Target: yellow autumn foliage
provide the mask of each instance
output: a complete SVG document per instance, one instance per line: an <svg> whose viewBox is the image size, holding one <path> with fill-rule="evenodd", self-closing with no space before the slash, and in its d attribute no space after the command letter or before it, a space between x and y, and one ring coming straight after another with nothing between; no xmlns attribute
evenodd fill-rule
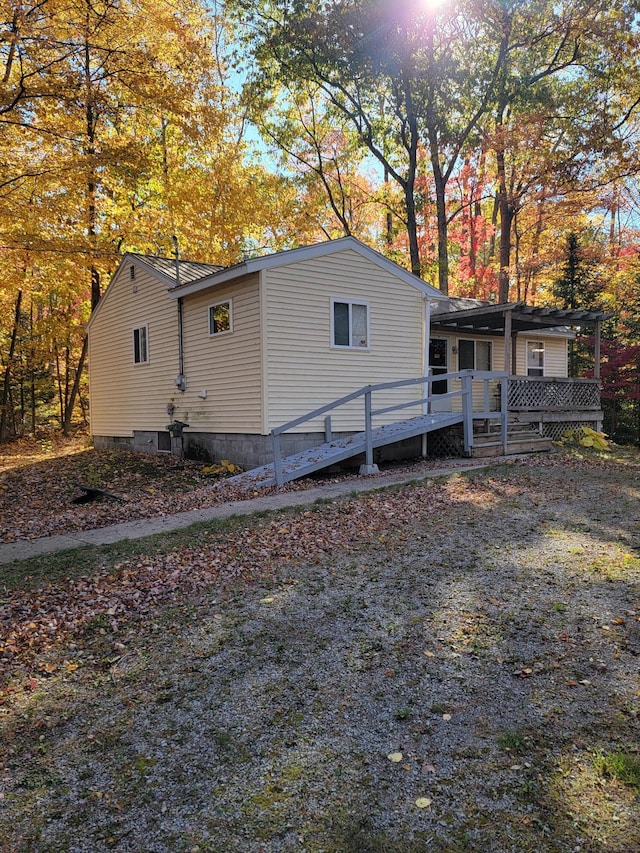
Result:
<svg viewBox="0 0 640 853"><path fill-rule="evenodd" d="M219 463L209 465L201 469L201 473L221 477L231 476L242 472L242 467L226 459L222 459Z"/></svg>
<svg viewBox="0 0 640 853"><path fill-rule="evenodd" d="M575 429L570 429L565 431L562 436L561 444L565 446L579 446L587 448L591 448L601 451L608 449L609 444L605 434L586 426Z"/></svg>

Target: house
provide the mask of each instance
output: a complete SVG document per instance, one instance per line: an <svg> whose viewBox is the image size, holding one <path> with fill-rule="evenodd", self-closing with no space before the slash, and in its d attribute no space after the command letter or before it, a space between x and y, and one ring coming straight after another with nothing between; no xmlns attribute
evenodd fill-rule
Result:
<svg viewBox="0 0 640 853"><path fill-rule="evenodd" d="M229 268L135 254L125 255L88 324L91 429L95 447L123 447L150 452L183 452L204 458L228 458L249 468L272 459L271 430L368 384L391 383L460 370L499 370L512 360L518 374L545 382L567 376L567 343L573 332L555 327L578 320L552 312L544 317L521 305L502 306L448 299L434 288L354 238L348 237L244 261ZM302 450L323 441L328 424L320 414L282 436L284 453ZM354 399L332 414L331 435L346 435L362 429L361 402ZM405 400L424 408L423 385L381 388L375 405L387 410ZM433 382L434 399L440 396L440 407L456 406L448 392L460 381L453 377ZM406 410L387 411L386 422L402 421Z"/></svg>
<svg viewBox="0 0 640 853"><path fill-rule="evenodd" d="M168 423L185 422L185 449L251 466L271 457L271 428L368 383L409 378L422 373L430 303L441 298L440 292L354 238L345 238L249 260L228 268L128 254L123 259L88 324L91 433L96 447L127 446L135 450L166 451L173 449ZM322 418L292 440L297 448L314 444L325 426ZM337 433L359 429L356 412L347 408L333 423Z"/></svg>

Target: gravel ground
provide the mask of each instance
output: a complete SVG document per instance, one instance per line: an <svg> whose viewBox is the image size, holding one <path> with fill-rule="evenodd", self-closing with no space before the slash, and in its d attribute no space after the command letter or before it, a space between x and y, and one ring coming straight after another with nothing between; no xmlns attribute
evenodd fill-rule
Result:
<svg viewBox="0 0 640 853"><path fill-rule="evenodd" d="M177 570L175 553L103 567L115 586L121 572L154 571L158 583L155 599L110 619L110 597L102 591L101 607L62 642L33 652L13 674L2 708L0 850L25 852L272 853L403 853L442 851L637 853L640 849L639 663L640 659L639 459L583 460L551 456L431 481L253 521L225 536L216 532L196 553L184 549L179 561L191 582L161 586ZM21 602L20 619L37 621L48 610L45 592L36 603ZM612 756L623 756L628 777L612 769ZM50 662L51 678L43 677L43 662ZM60 589L51 593L60 608Z"/></svg>

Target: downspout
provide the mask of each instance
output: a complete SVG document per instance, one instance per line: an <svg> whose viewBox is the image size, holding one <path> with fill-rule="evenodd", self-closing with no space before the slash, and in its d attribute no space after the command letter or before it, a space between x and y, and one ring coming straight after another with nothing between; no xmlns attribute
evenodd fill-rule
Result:
<svg viewBox="0 0 640 853"><path fill-rule="evenodd" d="M184 359L183 336L183 298L179 297L177 301L178 315L178 353L179 371L176 383L180 391L184 392L186 388L186 381L184 375Z"/></svg>
<svg viewBox="0 0 640 853"><path fill-rule="evenodd" d="M430 337L431 303L427 295L423 295L424 304L425 308L424 313L424 342L423 365L423 376L428 378L430 369L429 360ZM423 414L428 414L429 410L429 405L426 401L423 405ZM423 385L423 397L424 395L424 390L426 386ZM430 397L430 388L428 388L428 394Z"/></svg>
<svg viewBox="0 0 640 853"><path fill-rule="evenodd" d="M430 339L431 303L428 296L424 295L424 339L423 368L423 376L428 378L430 371L429 359ZM421 454L423 459L427 457L428 446L427 433L422 433ZM431 396L431 385L422 385L423 392L422 396ZM430 405L428 401L424 401L422 407L423 415L429 414Z"/></svg>
<svg viewBox="0 0 640 853"><path fill-rule="evenodd" d="M181 392L186 391L186 380L184 374L184 356L183 333L183 298L179 297L177 301L178 317L178 375L176 378L176 385ZM174 246L175 261L176 287L180 288L179 250L177 235L172 238Z"/></svg>

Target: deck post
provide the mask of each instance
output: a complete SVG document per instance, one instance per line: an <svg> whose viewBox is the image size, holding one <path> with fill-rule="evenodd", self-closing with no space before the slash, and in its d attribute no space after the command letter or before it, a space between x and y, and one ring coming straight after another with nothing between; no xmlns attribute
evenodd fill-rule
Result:
<svg viewBox="0 0 640 853"><path fill-rule="evenodd" d="M277 486L282 486L284 482L283 476L281 451L279 434L272 433L272 440L274 464L274 473Z"/></svg>
<svg viewBox="0 0 640 853"><path fill-rule="evenodd" d="M500 391L501 431L501 435L503 455L507 455L508 449L508 378L502 378L500 381Z"/></svg>
<svg viewBox="0 0 640 853"><path fill-rule="evenodd" d="M332 438L331 416L329 415L324 418L325 440L326 444L327 443L331 442Z"/></svg>
<svg viewBox="0 0 640 853"><path fill-rule="evenodd" d="M504 315L504 368L505 372L510 373L512 370L512 310L505 310Z"/></svg>
<svg viewBox="0 0 640 853"><path fill-rule="evenodd" d="M462 391L463 427L463 434L464 450L465 456L471 456L473 447L473 406L472 383L472 377L470 373L461 377Z"/></svg>
<svg viewBox="0 0 640 853"><path fill-rule="evenodd" d="M373 460L372 413L372 404L370 386L364 394L365 414L365 464L360 466L359 475L367 475L379 473L379 469Z"/></svg>

